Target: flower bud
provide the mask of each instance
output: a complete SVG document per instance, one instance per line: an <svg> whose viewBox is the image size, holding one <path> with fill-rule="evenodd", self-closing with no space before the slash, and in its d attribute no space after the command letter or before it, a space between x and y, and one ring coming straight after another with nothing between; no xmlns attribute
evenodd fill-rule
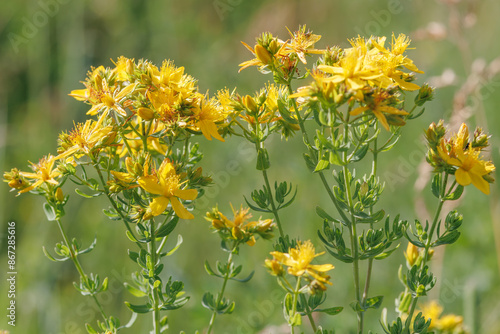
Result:
<svg viewBox="0 0 500 334"><path fill-rule="evenodd" d="M142 107L137 110L137 115L141 117L143 119L147 121L148 121L154 118L155 114L153 110L152 110L148 108Z"/></svg>
<svg viewBox="0 0 500 334"><path fill-rule="evenodd" d="M62 203L64 200L64 195L62 190L59 186L59 188L57 188L55 195L56 200L60 203Z"/></svg>
<svg viewBox="0 0 500 334"><path fill-rule="evenodd" d="M243 103L244 105L248 110L252 112L256 112L258 108L254 100L251 96L247 95L244 97L243 98Z"/></svg>
<svg viewBox="0 0 500 334"><path fill-rule="evenodd" d="M489 141L488 143L489 136L488 136L483 132L481 128L476 128L473 139L471 143L472 148L478 148L482 149L488 147L489 145Z"/></svg>
<svg viewBox="0 0 500 334"><path fill-rule="evenodd" d="M275 259L269 260L271 259L266 259L265 262L265 266L270 270L272 275L277 276L283 276L284 274L284 270L281 264Z"/></svg>
<svg viewBox="0 0 500 334"><path fill-rule="evenodd" d="M418 94L415 98L415 103L417 106L421 106L427 102L427 101L431 101L434 97L434 88L430 87L428 84L424 84L420 89Z"/></svg>
<svg viewBox="0 0 500 334"><path fill-rule="evenodd" d="M410 267L411 267L416 264L419 259L419 249L413 243L409 242L407 248L406 252L404 254L405 257L409 266Z"/></svg>
<svg viewBox="0 0 500 334"><path fill-rule="evenodd" d="M267 64L271 63L272 58L271 55L262 45L258 44L254 47L256 58L260 60L263 64L267 65Z"/></svg>
<svg viewBox="0 0 500 334"><path fill-rule="evenodd" d="M443 120L440 120L438 124L437 124L433 122L425 132L425 136L427 140L428 144L428 145L431 149L436 150L439 145L441 140L445 135L446 131Z"/></svg>

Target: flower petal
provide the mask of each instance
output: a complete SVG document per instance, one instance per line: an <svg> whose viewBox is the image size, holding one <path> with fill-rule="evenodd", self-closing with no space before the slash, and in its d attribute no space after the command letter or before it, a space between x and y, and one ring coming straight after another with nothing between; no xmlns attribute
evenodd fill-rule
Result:
<svg viewBox="0 0 500 334"><path fill-rule="evenodd" d="M163 189L158 182L158 178L152 175L148 176L140 177L138 180L139 185L145 190L152 194L162 195L163 193Z"/></svg>
<svg viewBox="0 0 500 334"><path fill-rule="evenodd" d="M194 215L187 210L179 200L175 197L171 197L170 199L172 207L174 210L177 216L182 219L193 219Z"/></svg>
<svg viewBox="0 0 500 334"><path fill-rule="evenodd" d="M480 175L472 173L470 173L470 177L474 186L482 192L487 195L489 195L490 191L489 183Z"/></svg>
<svg viewBox="0 0 500 334"><path fill-rule="evenodd" d="M456 169L455 176L456 180L460 185L465 186L469 185L472 181L470 173L461 168L460 167L457 171Z"/></svg>
<svg viewBox="0 0 500 334"><path fill-rule="evenodd" d="M174 191L174 195L182 199L188 200L192 200L196 199L198 195L198 191L195 189L178 189Z"/></svg>
<svg viewBox="0 0 500 334"><path fill-rule="evenodd" d="M161 196L163 197L158 197L154 199L153 200L150 204L149 206L151 209L153 216L157 216L161 214L165 211L167 207L169 202L168 198Z"/></svg>

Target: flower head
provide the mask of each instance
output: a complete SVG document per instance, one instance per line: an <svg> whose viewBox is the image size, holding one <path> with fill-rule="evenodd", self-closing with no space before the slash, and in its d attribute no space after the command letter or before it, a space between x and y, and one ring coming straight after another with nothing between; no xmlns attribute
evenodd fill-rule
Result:
<svg viewBox="0 0 500 334"><path fill-rule="evenodd" d="M287 272L293 276L304 277L309 280L315 285L319 286L322 291L326 289L325 283L331 285L330 276L325 273L331 270L335 267L330 264L325 264L319 265L311 264L315 257L322 255L324 252L316 254L315 252L315 248L310 240L303 242L299 241L296 248L289 249L288 253L284 253L276 251L270 253L273 257L274 260L283 265L288 267Z"/></svg>
<svg viewBox="0 0 500 334"><path fill-rule="evenodd" d="M436 163L436 166L443 165L447 166L455 176L457 183L463 186L466 186L472 183L477 188L485 194L489 194L489 185L493 180L490 175L496 169L491 161L482 160L481 155L481 150L487 146L482 145L478 146L473 145L474 140L469 142L469 133L467 125L464 122L457 133L449 139L441 138L437 151L437 157L435 153L433 157L441 159L441 164ZM473 138L476 138L481 135L477 135Z"/></svg>
<svg viewBox="0 0 500 334"><path fill-rule="evenodd" d="M421 311L425 317L431 319L431 323L429 329L439 330L443 333L455 333L464 334L468 332L463 325L463 317L452 314L449 314L442 316L443 308L437 301L433 300L421 306Z"/></svg>
<svg viewBox="0 0 500 334"><path fill-rule="evenodd" d="M152 174L148 175L146 170L144 176L138 178L139 186L151 194L159 196L153 198L149 206L153 216L157 216L161 214L166 210L169 202L177 216L182 219L193 219L194 217L183 205L178 199L193 200L198 196L198 191L195 189L181 189L183 183L180 182L180 176L177 174L173 165L168 159L165 159L158 170L153 170Z"/></svg>
<svg viewBox="0 0 500 334"><path fill-rule="evenodd" d="M58 179L61 175L59 171L54 169L54 164L57 158L49 154L49 155L44 157L36 164L30 162L33 173L27 172L16 172L10 176L12 176L11 181L15 179L15 183L11 184L9 181L9 186L19 190L18 194L24 193L36 189L45 184L48 184L52 186L56 186L59 185ZM26 188L26 180L31 180L30 184Z"/></svg>
<svg viewBox="0 0 500 334"><path fill-rule="evenodd" d="M252 246L256 243L255 235L258 235L265 239L272 237L272 231L275 225L272 219L267 219L263 220L260 218L257 220L250 221L252 214L248 212L251 209L242 207L238 210L236 210L232 206L233 216L233 220L229 219L216 208L207 213L206 219L212 222L212 227L221 234L224 239L230 239L245 242L251 246Z"/></svg>

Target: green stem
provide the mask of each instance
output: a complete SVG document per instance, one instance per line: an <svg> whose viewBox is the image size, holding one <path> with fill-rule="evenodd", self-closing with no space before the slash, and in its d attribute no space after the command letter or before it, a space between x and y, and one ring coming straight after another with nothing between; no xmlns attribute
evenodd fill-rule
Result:
<svg viewBox="0 0 500 334"><path fill-rule="evenodd" d="M368 261L367 273L366 276L365 285L362 298L362 305L364 305L368 299L368 295L371 279L372 270L373 266L373 258L369 258ZM374 142L373 155L372 170L371 174L374 178L375 177L377 172L378 158L377 144L377 138L375 138ZM371 206L370 209L370 215L373 214L373 206ZM378 127L378 123L375 123L375 131L377 131ZM372 221L370 224L370 228L373 229L373 224Z"/></svg>
<svg viewBox="0 0 500 334"><path fill-rule="evenodd" d="M298 297L300 288L301 276L297 277L297 283L294 292L293 300L292 305L292 316L295 317L297 308ZM296 326L291 325L291 334L294 334L294 327Z"/></svg>
<svg viewBox="0 0 500 334"><path fill-rule="evenodd" d="M104 190L104 192L111 204L115 211L117 212L121 219L124 223L127 229L131 234L131 235L135 237L135 235L130 226L127 219L111 196L107 187L106 188L106 183L97 162L94 158L93 160L93 164L97 172L102 185ZM143 249L142 245L141 244L136 242L137 246L141 249Z"/></svg>
<svg viewBox="0 0 500 334"><path fill-rule="evenodd" d="M302 294L301 293L301 298L302 302L305 306L306 312L306 314L309 320L314 333L316 333L317 329L314 319L312 315L311 309L308 304L304 295Z"/></svg>
<svg viewBox="0 0 500 334"><path fill-rule="evenodd" d="M448 174L445 173L445 176L443 181L442 186L440 197L440 201L435 214L424 248L424 253L422 261L420 265L421 270L426 266L428 257L429 250L431 247L434 232L438 224L441 211L446 200L445 199L446 195L450 193L454 187L456 183L453 184L448 193L446 193L446 190L448 178ZM419 296L413 298L409 314L404 326L403 333L409 333L412 320L413 316Z"/></svg>
<svg viewBox="0 0 500 334"><path fill-rule="evenodd" d="M153 281L153 285L156 282L155 271L157 264L158 260L156 248L155 225L154 219L150 219L150 237L151 241L148 243L148 247L149 253L151 257L152 266L153 267L149 268L150 286L151 288L151 280ZM153 292L152 294L153 298L153 328L154 334L160 334L160 325L159 292L157 286L154 285L152 286Z"/></svg>
<svg viewBox="0 0 500 334"><path fill-rule="evenodd" d="M222 286L216 302L216 308L218 308L223 298L223 295L229 278L230 272L229 268L232 262L233 252L236 248L238 246L235 246L232 251L229 255L227 264L226 273L224 277L223 285ZM212 330L217 313L217 312L218 311L214 310L211 317L208 330L207 329L207 334L210 334Z"/></svg>
<svg viewBox="0 0 500 334"><path fill-rule="evenodd" d="M78 272L86 287L89 288L90 286L88 277L85 273L78 259L77 254L74 250L72 245L71 245L64 229L60 220L61 219L56 219L57 223L65 244L68 249L70 253L70 257L74 264ZM96 294L92 293L89 295L91 295L99 310L106 324L108 323L108 318L104 311L103 307L97 298Z"/></svg>

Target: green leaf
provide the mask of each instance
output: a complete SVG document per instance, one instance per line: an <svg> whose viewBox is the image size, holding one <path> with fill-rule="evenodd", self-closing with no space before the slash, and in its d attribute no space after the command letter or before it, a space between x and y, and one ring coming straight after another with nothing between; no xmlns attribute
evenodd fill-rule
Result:
<svg viewBox="0 0 500 334"><path fill-rule="evenodd" d="M267 150L264 148L259 148L258 151L257 158L257 162L256 169L259 170L264 170L269 169L270 165L269 156Z"/></svg>
<svg viewBox="0 0 500 334"><path fill-rule="evenodd" d="M383 301L384 296L375 296L377 297L372 297L367 299L365 305L365 309L371 308L376 309L378 309L382 303Z"/></svg>
<svg viewBox="0 0 500 334"><path fill-rule="evenodd" d="M175 228L179 220L179 218L180 217L176 216L166 224L156 231L155 235L157 238L161 238L169 235Z"/></svg>
<svg viewBox="0 0 500 334"><path fill-rule="evenodd" d="M168 252L167 251L166 256L170 256L171 255L176 251L177 251L180 246L183 242L183 239L181 235L179 234L178 236L176 245Z"/></svg>
<svg viewBox="0 0 500 334"><path fill-rule="evenodd" d="M113 210L115 209L106 210L108 209L103 209L102 212L112 220L119 220L122 218Z"/></svg>
<svg viewBox="0 0 500 334"><path fill-rule="evenodd" d="M207 292L203 295L202 300L202 306L212 311L216 311L216 307L215 302L216 304L214 297L212 293L208 292Z"/></svg>
<svg viewBox="0 0 500 334"><path fill-rule="evenodd" d="M358 301L354 301L349 304L354 311L357 312L363 312L366 310L364 309L363 309Z"/></svg>
<svg viewBox="0 0 500 334"><path fill-rule="evenodd" d="M345 166L347 163L343 161L338 152L332 151L330 151L329 160L330 163L334 165L343 166Z"/></svg>
<svg viewBox="0 0 500 334"><path fill-rule="evenodd" d="M90 198L88 199L99 196L103 193L101 192L100 192L90 195L84 193L77 188L76 187L75 191L77 194L85 198Z"/></svg>
<svg viewBox="0 0 500 334"><path fill-rule="evenodd" d="M314 171L316 167L316 163L314 159L308 154L307 153L303 153L303 157L306 163L307 168L312 172Z"/></svg>
<svg viewBox="0 0 500 334"><path fill-rule="evenodd" d="M447 232L443 235L438 238L433 244L433 246L438 246L447 244L451 244L457 241L460 236L460 232L456 231L458 230L452 230L454 231L449 231Z"/></svg>
<svg viewBox="0 0 500 334"><path fill-rule="evenodd" d="M206 271L209 275L218 277L223 278L223 276L219 274L214 272L214 271L211 267L207 259L204 266Z"/></svg>
<svg viewBox="0 0 500 334"><path fill-rule="evenodd" d="M338 314L343 311L343 307L330 307L332 308L322 309L316 309L315 312L319 312L328 314L333 316Z"/></svg>
<svg viewBox="0 0 500 334"><path fill-rule="evenodd" d="M44 246L43 248L43 252L46 257L50 260L56 262L61 262L65 261L69 259L69 257L55 258L51 255L48 252Z"/></svg>
<svg viewBox="0 0 500 334"><path fill-rule="evenodd" d="M128 230L126 230L126 234L130 241L131 239L131 241L136 243L139 242L132 233Z"/></svg>
<svg viewBox="0 0 500 334"><path fill-rule="evenodd" d="M440 198L441 194L441 183L442 175L439 173L435 175L432 180L431 187L432 193L433 193L435 197Z"/></svg>
<svg viewBox="0 0 500 334"><path fill-rule="evenodd" d="M296 327L301 325L302 323L302 318L300 314L301 313L296 313L290 318L289 323L289 325L293 327Z"/></svg>
<svg viewBox="0 0 500 334"><path fill-rule="evenodd" d="M136 313L147 313L153 311L153 310L150 305L146 304L142 305L138 305L130 304L129 302L125 302L125 305L131 310Z"/></svg>
<svg viewBox="0 0 500 334"><path fill-rule="evenodd" d="M138 289L127 283L124 283L124 285L126 288L128 292L137 297L144 297L148 295L144 292Z"/></svg>
<svg viewBox="0 0 500 334"><path fill-rule="evenodd" d="M229 278L231 279L242 283L245 283L249 281L254 275L254 271L252 271L247 277L242 279L238 279L234 277Z"/></svg>
<svg viewBox="0 0 500 334"><path fill-rule="evenodd" d="M356 162L361 160L366 154L368 152L369 146L370 145L366 144L362 146L357 150L351 154L347 160L349 162Z"/></svg>
<svg viewBox="0 0 500 334"><path fill-rule="evenodd" d="M460 185L458 185L455 190L455 191L450 194L443 199L447 200L456 200L460 198L464 190L464 186Z"/></svg>
<svg viewBox="0 0 500 334"><path fill-rule="evenodd" d="M53 207L49 204L48 203L44 203L43 205L43 209L48 221L55 221L57 218L56 213Z"/></svg>
<svg viewBox="0 0 500 334"><path fill-rule="evenodd" d="M85 325L86 329L89 334L98 334L98 333L90 324L86 323Z"/></svg>
<svg viewBox="0 0 500 334"><path fill-rule="evenodd" d="M328 160L320 159L314 170L314 172L317 172L326 169L330 166L330 164Z"/></svg>
<svg viewBox="0 0 500 334"><path fill-rule="evenodd" d="M327 213L321 207L317 206L316 207L316 213L322 218L330 222L332 222L336 220Z"/></svg>

